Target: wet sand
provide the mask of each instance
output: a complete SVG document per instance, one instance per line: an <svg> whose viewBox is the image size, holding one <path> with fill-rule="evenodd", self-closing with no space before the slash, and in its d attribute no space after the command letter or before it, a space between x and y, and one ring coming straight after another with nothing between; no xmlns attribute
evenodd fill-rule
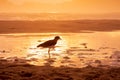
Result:
<svg viewBox="0 0 120 80"><path fill-rule="evenodd" d="M43 33L56 32L60 32L67 33L71 32L75 33L84 32L87 30L88 31L113 31L120 30L120 20L62 20L64 21L60 20L61 21L53 20L41 20L37 21L0 21L0 33Z"/></svg>
<svg viewBox="0 0 120 80"><path fill-rule="evenodd" d="M52 66L52 63L55 61L50 60L46 60L46 62L45 64L40 66L29 64L30 61L36 61L36 59L27 60L23 58L24 59L20 59L16 57L13 58L15 59L5 59L1 57L0 58L0 80L120 80L120 68L119 66L115 67L116 66L103 65L93 66L89 65L85 67L79 68L66 66L62 66L56 67ZM95 31L113 31L120 30L120 21L118 20L80 20L76 21L0 21L0 25L1 29L0 28L0 33L25 33L38 32L65 32L63 33L70 32L84 32L84 30ZM1 50L0 53L3 54L9 53L9 51L5 50ZM120 59L119 55L118 55L116 60L116 56L115 55L115 59L118 63L120 62L119 57ZM64 56L65 60L70 58L68 56ZM100 63L99 60L95 60L96 63ZM116 53L119 54L119 52L119 51ZM78 54L81 55L82 55L82 53ZM114 55L113 54L113 58L114 60ZM74 30L73 28L74 25ZM104 54L106 54L105 52ZM81 58L81 56L79 57ZM110 58L112 58L111 56ZM83 59L79 59L81 60ZM67 63L69 63L68 61ZM63 62L64 64L64 61Z"/></svg>
<svg viewBox="0 0 120 80"><path fill-rule="evenodd" d="M50 63L48 60L48 64L43 66L39 66L31 65L26 62L22 62L21 64L17 58L15 61L11 62L7 62L7 60L3 59L5 60L0 60L0 80L119 80L120 78L120 67L101 66L95 67L89 66L81 68L77 68L61 66L59 67L54 67L49 64Z"/></svg>

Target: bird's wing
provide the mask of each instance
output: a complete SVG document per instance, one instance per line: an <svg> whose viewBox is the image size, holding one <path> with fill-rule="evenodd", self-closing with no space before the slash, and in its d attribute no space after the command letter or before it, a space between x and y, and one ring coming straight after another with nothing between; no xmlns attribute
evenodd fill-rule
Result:
<svg viewBox="0 0 120 80"><path fill-rule="evenodd" d="M57 43L52 40L48 40L50 41L47 41L43 43L38 45L37 47L47 47L52 46L56 44Z"/></svg>

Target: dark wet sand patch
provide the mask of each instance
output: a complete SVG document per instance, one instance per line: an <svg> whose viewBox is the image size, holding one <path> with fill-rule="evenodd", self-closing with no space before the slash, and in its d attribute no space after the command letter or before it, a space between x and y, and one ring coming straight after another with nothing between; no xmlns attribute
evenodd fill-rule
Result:
<svg viewBox="0 0 120 80"><path fill-rule="evenodd" d="M14 64L0 64L0 80L49 80L47 79L52 80L119 80L120 78L120 67L113 67L105 66L105 68L103 67L94 67L88 66L83 68L79 68L65 67L60 67L46 66L48 65L44 66L36 66L32 65L25 63L27 64L20 64L22 65Z"/></svg>
<svg viewBox="0 0 120 80"><path fill-rule="evenodd" d="M81 32L84 33L88 33L92 31L113 31L120 30L120 20L65 20L67 21L63 20L64 21L60 20L61 21L57 20L59 21L51 20L42 20L38 21L0 21L0 25L1 29L0 28L0 33L34 33L35 31L35 33L39 32L37 33L52 32L62 32L67 33L72 32L77 33Z"/></svg>

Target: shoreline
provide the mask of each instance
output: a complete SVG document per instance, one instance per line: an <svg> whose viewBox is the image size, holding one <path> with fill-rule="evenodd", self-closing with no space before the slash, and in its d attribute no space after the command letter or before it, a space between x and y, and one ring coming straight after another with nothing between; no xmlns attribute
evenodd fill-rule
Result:
<svg viewBox="0 0 120 80"><path fill-rule="evenodd" d="M38 21L0 21L0 25L1 29L0 30L0 34L9 33L7 34L12 33L49 33L47 32L52 33L56 32L61 33L80 33L86 31L91 31L89 32L96 31L113 31L120 30L120 20L81 20L63 21L65 20L61 21L56 21L52 20L48 21L48 20L43 21L45 20L42 20Z"/></svg>

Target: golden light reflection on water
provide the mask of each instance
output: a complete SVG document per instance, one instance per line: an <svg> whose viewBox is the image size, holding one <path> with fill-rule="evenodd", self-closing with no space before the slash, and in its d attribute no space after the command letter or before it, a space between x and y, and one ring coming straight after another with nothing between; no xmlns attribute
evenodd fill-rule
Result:
<svg viewBox="0 0 120 80"><path fill-rule="evenodd" d="M119 44L120 38L120 32L119 31L115 32L103 32L85 33L32 33L26 34L28 33L20 34L5 34L0 35L0 39L4 41L1 41L0 44L0 57L26 57L24 58L34 60L28 63L30 63L36 65L43 65L49 61L47 61L48 57L48 49L46 48L36 48L37 45L43 42L54 38L54 36L59 35L62 39L61 41L60 39L56 45L56 46L55 50L51 50L51 56L53 60L52 64L50 65L55 66L66 66L79 67L83 67L90 64L94 65L94 63L96 60L100 60L102 64L109 64L109 65L113 63L109 57L116 51L120 51L120 42ZM83 43L85 43L87 44L87 48L84 47ZM38 61L34 61L35 59Z"/></svg>

